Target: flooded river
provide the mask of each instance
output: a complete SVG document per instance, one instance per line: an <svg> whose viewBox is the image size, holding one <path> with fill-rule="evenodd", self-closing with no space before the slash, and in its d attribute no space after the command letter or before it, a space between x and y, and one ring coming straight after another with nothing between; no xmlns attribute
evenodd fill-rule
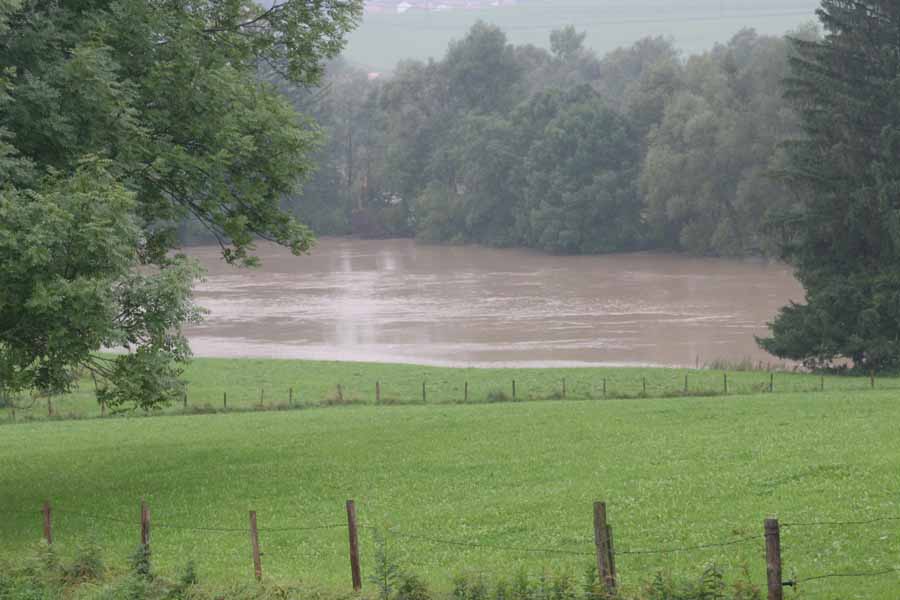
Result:
<svg viewBox="0 0 900 600"><path fill-rule="evenodd" d="M592 364L647 364L692 366L718 359L772 360L757 348L753 336L766 334L765 323L789 300L802 300L802 291L786 266L761 262L690 258L653 254L569 257L544 255L530 251L420 245L408 240L373 241L322 239L309 257L294 257L281 248L260 245L261 268L240 270L223 264L216 248L195 248L190 251L208 267L208 277L196 290L197 301L211 311L205 323L188 331L197 356L268 357L487 366L538 366Z"/></svg>

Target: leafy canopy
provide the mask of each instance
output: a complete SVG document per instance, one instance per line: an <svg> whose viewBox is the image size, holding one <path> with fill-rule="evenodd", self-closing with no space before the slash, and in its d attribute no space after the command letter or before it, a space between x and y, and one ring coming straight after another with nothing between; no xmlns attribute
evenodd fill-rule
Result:
<svg viewBox="0 0 900 600"><path fill-rule="evenodd" d="M0 0L0 265L0 385L6 392L64 390L87 368L97 378L108 402L151 406L178 393L177 364L190 355L180 327L198 318L189 290L199 271L185 259L174 255L177 224L190 217L215 235L227 261L253 265L253 241L261 237L289 247L298 255L310 247L313 237L308 228L280 210L280 202L313 170L310 158L318 143L318 131L257 75L263 65L299 85L314 85L322 75L322 60L336 55L361 12L361 0L280 0L265 8L249 0L62 0ZM97 350L124 347L130 352L111 361L96 356Z"/></svg>
<svg viewBox="0 0 900 600"><path fill-rule="evenodd" d="M795 303L783 308L771 326L772 336L760 341L762 347L780 357L801 360L812 366L835 366L848 359L858 369L900 369L900 155L900 5L893 1L824 0L818 14L827 34L822 41L795 40L787 95L801 116L804 137L786 146L787 157L782 176L801 200L796 209L786 211L772 222L783 237L783 255L795 265L797 274L806 291L806 304Z"/></svg>

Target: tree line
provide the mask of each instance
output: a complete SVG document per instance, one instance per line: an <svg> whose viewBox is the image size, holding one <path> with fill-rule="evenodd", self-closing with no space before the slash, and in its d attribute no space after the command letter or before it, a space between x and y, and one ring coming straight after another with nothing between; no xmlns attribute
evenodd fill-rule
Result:
<svg viewBox="0 0 900 600"><path fill-rule="evenodd" d="M527 246L564 254L654 248L713 255L775 254L793 265L807 297L780 310L761 345L772 354L817 368L900 369L900 5L894 0L821 0L821 37L812 25L783 40L744 31L708 52L683 60L665 39L647 39L599 58L583 47L584 37L571 27L553 32L549 50L509 44L502 30L478 23L438 61L401 63L390 78L376 78L335 60L362 14L362 0L284 0L265 7L251 0L103 0L54 2L0 1L0 400L31 393L63 393L90 375L105 405L150 408L181 396L180 369L191 353L182 327L202 318L191 291L202 271L180 248L192 222L218 243L227 262L254 266L256 240L270 240L302 255L314 242L313 232L419 236L427 240Z"/></svg>
<svg viewBox="0 0 900 600"><path fill-rule="evenodd" d="M554 253L596 253L651 249L719 256L775 255L780 240L775 218L793 209L797 198L774 176L784 159L782 143L800 134L799 117L784 95L792 46L786 38L759 35L748 29L706 52L683 59L669 40L649 37L600 58L584 47L584 35L571 26L552 32L549 49L512 45L499 28L479 22L461 39L451 44L441 60L402 62L390 76L373 78L364 71L339 60L331 63L323 85L315 89L281 86L298 109L312 116L327 136L317 153L318 169L300 193L285 200L285 207L321 234L357 234L365 236L415 236L426 241L531 247ZM790 35L813 42L818 34L812 23Z"/></svg>

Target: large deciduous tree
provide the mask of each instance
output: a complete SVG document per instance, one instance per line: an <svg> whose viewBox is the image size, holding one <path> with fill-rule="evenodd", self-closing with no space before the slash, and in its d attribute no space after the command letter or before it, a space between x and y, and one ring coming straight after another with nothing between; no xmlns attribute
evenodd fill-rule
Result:
<svg viewBox="0 0 900 600"><path fill-rule="evenodd" d="M811 42L795 41L791 76L787 81L789 97L801 115L804 137L788 146L784 177L801 200L798 210L787 212L774 224L784 237L783 253L792 263L806 291L805 303L785 306L771 325L771 337L759 341L763 348L780 357L803 361L812 366L831 366L846 359L859 369L900 369L900 4L892 0L824 0L818 13L826 33L824 40Z"/></svg>
<svg viewBox="0 0 900 600"><path fill-rule="evenodd" d="M336 54L361 13L361 0L277 0L264 6L250 0L0 0L0 391L63 391L87 370L97 378L108 403L152 406L178 393L177 364L189 355L180 327L198 317L189 290L199 271L184 258L174 254L177 225L189 216L205 226L220 243L225 260L252 265L254 239L270 239L302 254L313 242L310 230L280 210L280 203L312 169L310 157L319 135L258 73L264 66L301 85L315 85L322 73L322 60ZM99 349L123 346L128 352L111 360L97 355Z"/></svg>

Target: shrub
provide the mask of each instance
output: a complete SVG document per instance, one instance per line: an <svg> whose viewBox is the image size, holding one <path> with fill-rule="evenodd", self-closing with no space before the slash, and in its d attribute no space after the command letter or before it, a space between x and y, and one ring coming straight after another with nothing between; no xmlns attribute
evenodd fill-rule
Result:
<svg viewBox="0 0 900 600"><path fill-rule="evenodd" d="M493 390L487 393L486 400L487 403L507 403L512 401L511 397L503 391L497 390Z"/></svg>
<svg viewBox="0 0 900 600"><path fill-rule="evenodd" d="M430 594L426 584L414 574L404 573L399 576L399 581L394 600L430 600Z"/></svg>
<svg viewBox="0 0 900 600"><path fill-rule="evenodd" d="M152 579L151 559L151 554L149 546L141 543L135 550L130 557L130 562L132 573L137 577L145 579Z"/></svg>
<svg viewBox="0 0 900 600"><path fill-rule="evenodd" d="M63 567L62 572L63 579L69 583L75 583L98 580L102 578L104 571L104 565L101 551L98 545L92 541L78 548L79 549L72 563Z"/></svg>

